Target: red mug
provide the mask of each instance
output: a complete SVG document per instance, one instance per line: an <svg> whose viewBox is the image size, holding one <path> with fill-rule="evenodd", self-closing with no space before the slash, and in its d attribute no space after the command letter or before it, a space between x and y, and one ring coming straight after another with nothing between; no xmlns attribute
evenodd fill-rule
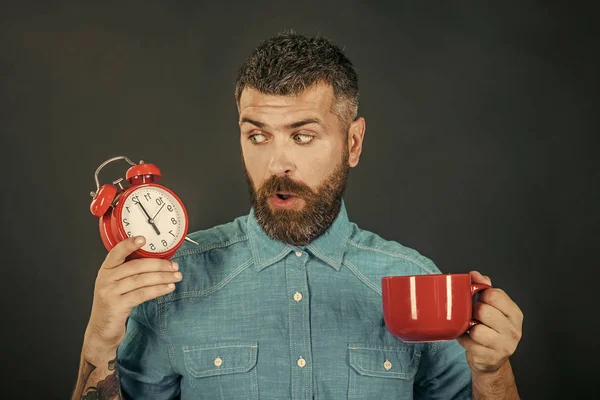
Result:
<svg viewBox="0 0 600 400"><path fill-rule="evenodd" d="M486 284L472 283L470 274L430 274L413 276L388 276L382 277L382 301L385 324L389 332L396 337L406 342L429 342L455 339L479 322L472 319L472 296L479 291L492 287Z"/></svg>

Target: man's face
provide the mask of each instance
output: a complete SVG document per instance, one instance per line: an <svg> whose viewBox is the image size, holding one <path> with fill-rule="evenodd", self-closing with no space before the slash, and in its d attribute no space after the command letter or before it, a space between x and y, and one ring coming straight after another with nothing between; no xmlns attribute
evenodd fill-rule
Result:
<svg viewBox="0 0 600 400"><path fill-rule="evenodd" d="M296 96L267 95L249 87L242 92L239 103L242 154L252 203L258 221L270 237L295 245L304 245L324 233L338 214L346 183L349 166L348 135L342 129L339 117L332 112L334 97L332 88L324 83L312 86Z"/></svg>

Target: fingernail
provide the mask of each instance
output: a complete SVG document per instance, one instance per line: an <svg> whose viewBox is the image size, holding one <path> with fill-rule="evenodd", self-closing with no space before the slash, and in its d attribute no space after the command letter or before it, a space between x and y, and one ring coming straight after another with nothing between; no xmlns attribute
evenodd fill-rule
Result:
<svg viewBox="0 0 600 400"><path fill-rule="evenodd" d="M138 245L142 245L144 242L144 237L140 236L135 239L135 244Z"/></svg>
<svg viewBox="0 0 600 400"><path fill-rule="evenodd" d="M170 289L172 289L176 286L172 283L171 283L166 286Z"/></svg>
<svg viewBox="0 0 600 400"><path fill-rule="evenodd" d="M171 268L174 270L178 270L179 268L178 264L175 262L171 262Z"/></svg>
<svg viewBox="0 0 600 400"><path fill-rule="evenodd" d="M175 272L174 275L177 279L180 279L182 276L183 275L179 272Z"/></svg>

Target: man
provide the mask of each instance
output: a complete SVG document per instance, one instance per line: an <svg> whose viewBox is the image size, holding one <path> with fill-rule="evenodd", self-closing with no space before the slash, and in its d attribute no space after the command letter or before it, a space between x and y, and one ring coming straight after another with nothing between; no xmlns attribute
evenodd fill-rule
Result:
<svg viewBox="0 0 600 400"><path fill-rule="evenodd" d="M433 343L405 343L390 334L383 323L380 280L382 276L440 273L432 261L415 251L361 229L349 221L343 197L349 168L358 165L365 132L365 120L358 116L358 80L352 65L337 46L325 39L286 34L269 39L252 53L239 73L235 92L239 115L241 147L252 207L249 214L229 223L189 235L202 245L184 245L171 260L125 260L128 255L143 244L143 238L132 238L120 243L109 253L98 274L92 312L84 340L80 376L73 398L204 399L396 399L519 398L509 361L520 339L523 315L515 303L500 289L486 289L474 307L474 317L481 322L458 340ZM490 279L472 271L473 281L491 284Z"/></svg>

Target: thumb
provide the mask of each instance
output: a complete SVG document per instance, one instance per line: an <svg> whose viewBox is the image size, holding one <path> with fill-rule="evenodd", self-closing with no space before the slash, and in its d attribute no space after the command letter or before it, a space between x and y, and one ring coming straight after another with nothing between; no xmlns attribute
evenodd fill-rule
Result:
<svg viewBox="0 0 600 400"><path fill-rule="evenodd" d="M145 243L145 238L141 236L134 237L128 238L120 242L108 253L104 262L102 268L110 269L120 265L124 263L127 257L136 250L143 246Z"/></svg>

